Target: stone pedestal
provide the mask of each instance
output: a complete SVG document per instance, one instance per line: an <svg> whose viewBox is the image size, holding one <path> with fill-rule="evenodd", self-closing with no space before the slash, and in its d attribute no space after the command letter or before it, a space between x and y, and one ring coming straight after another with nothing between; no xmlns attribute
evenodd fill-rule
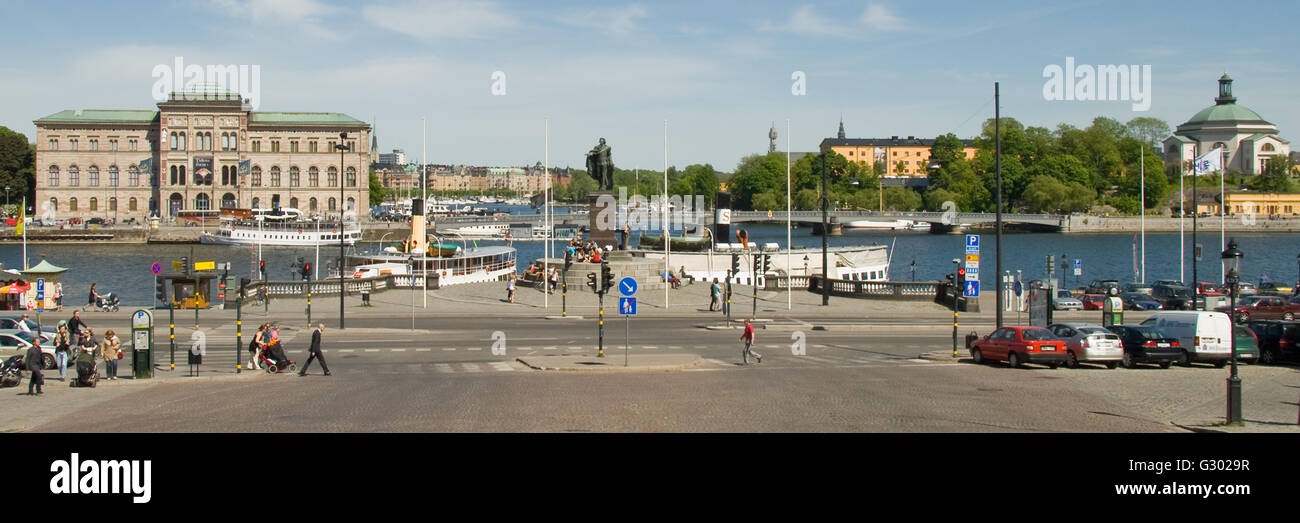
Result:
<svg viewBox="0 0 1300 523"><path fill-rule="evenodd" d="M589 204L589 231L587 239L595 242L603 249L606 245L617 249L618 243L615 228L617 224L616 213L617 202L611 191L591 191L588 196Z"/></svg>

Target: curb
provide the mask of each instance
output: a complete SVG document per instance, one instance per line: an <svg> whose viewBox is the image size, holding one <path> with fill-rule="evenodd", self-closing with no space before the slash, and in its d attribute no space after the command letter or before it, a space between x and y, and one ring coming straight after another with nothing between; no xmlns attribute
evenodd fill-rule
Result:
<svg viewBox="0 0 1300 523"><path fill-rule="evenodd" d="M600 372L604 371L623 372L648 371L662 371L681 370L697 366L705 360L696 355L694 359L688 363L668 365L640 366L630 366L626 367L616 364L585 367L549 367L539 363L530 363L521 358L516 358L515 361L532 370L545 371L574 372ZM607 356L612 362L618 359L611 356Z"/></svg>
<svg viewBox="0 0 1300 523"><path fill-rule="evenodd" d="M939 351L932 351L923 353L918 356L918 359L930 361L937 361L953 363L967 362L972 360L968 358L962 358L961 356L953 357L951 350L941 350Z"/></svg>
<svg viewBox="0 0 1300 523"><path fill-rule="evenodd" d="M1179 428L1195 433L1224 434L1232 433L1232 431L1218 429L1216 428L1193 426L1185 425L1171 422L1171 424Z"/></svg>
<svg viewBox="0 0 1300 523"><path fill-rule="evenodd" d="M543 319L552 320L559 320L574 319L581 320L585 317L580 315L558 316L552 315L550 316L544 316Z"/></svg>

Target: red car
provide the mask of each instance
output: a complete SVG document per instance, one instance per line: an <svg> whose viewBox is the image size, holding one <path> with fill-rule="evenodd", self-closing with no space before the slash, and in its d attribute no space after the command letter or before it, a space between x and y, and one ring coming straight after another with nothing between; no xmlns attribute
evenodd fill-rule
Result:
<svg viewBox="0 0 1300 523"><path fill-rule="evenodd" d="M1200 295L1205 296L1220 296L1225 295L1225 291L1223 287L1217 284L1210 282L1200 282L1198 285Z"/></svg>
<svg viewBox="0 0 1300 523"><path fill-rule="evenodd" d="M1080 300L1083 304L1083 310L1102 310L1104 305L1103 306L1106 296L1099 294L1085 294L1079 297Z"/></svg>
<svg viewBox="0 0 1300 523"><path fill-rule="evenodd" d="M1288 302L1285 297L1266 295L1250 295L1238 299L1232 315L1238 321L1243 322L1253 320L1276 319L1288 321L1294 320L1300 310L1300 306ZM1227 307L1219 307L1219 312L1227 312Z"/></svg>
<svg viewBox="0 0 1300 523"><path fill-rule="evenodd" d="M1038 363L1045 364L1054 369L1066 362L1065 342L1058 339L1050 330L1039 327L1012 326L1001 328L973 343L971 349L972 360L978 364L987 361L1006 361L1013 369L1024 363Z"/></svg>

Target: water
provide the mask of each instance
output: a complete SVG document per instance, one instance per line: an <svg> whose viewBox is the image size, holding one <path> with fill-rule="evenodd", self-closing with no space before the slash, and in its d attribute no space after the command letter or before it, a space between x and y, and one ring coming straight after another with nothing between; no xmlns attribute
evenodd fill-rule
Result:
<svg viewBox="0 0 1300 523"><path fill-rule="evenodd" d="M64 275L65 304L84 304L91 282L98 282L98 292L115 292L126 306L149 306L153 300L152 263L159 262L170 272L170 262L192 254L190 245L62 245L29 245L29 260L33 266L43 258L69 269ZM1077 279L1079 286L1100 278L1134 281L1133 233L1112 234L1005 234L1003 269L1013 272L1021 270L1026 280L1046 277L1046 255L1056 255L1056 273L1069 288L1077 285L1071 269L1060 269L1061 258L1081 260L1083 272ZM964 257L964 239L958 235L933 235L926 233L846 232L844 236L829 238L830 246L868 245L874 243L888 245L897 240L892 256L889 279L899 281L912 279L911 262L915 261L917 280L937 280L953 270L952 259ZM1244 255L1242 264L1243 280L1256 281L1261 274L1274 281L1292 283L1297 277L1297 255L1300 251L1300 233L1234 234ZM1178 233L1147 233L1146 281L1179 278ZM256 262L257 247L193 245L193 261L232 262L232 274L251 278ZM263 258L267 260L269 279L293 279L299 276L290 269L299 257L315 263L316 248L285 247L263 247ZM1201 281L1219 281L1221 249L1217 232L1199 235L1198 239L1206 250L1197 275ZM981 288L993 289L996 244L992 234L982 234ZM752 242L760 244L772 242L785 246L785 227L778 225L747 224ZM542 258L544 242L514 242L520 267L526 268L529 260ZM812 235L810 227L793 229L793 242L796 247L820 248L822 238ZM21 267L21 245L0 245L0 260L6 268ZM320 248L321 274L338 256L338 246ZM1191 234L1187 234L1187 263L1182 280L1191 281ZM478 246L504 245L506 241L479 241ZM376 244L362 244L357 249L371 250Z"/></svg>

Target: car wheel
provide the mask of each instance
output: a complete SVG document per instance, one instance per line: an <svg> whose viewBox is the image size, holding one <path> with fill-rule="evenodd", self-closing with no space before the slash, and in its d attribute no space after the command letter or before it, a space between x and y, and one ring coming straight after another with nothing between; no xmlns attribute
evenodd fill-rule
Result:
<svg viewBox="0 0 1300 523"><path fill-rule="evenodd" d="M1010 352L1008 356L1008 365L1012 368L1016 368L1020 367L1021 362L1019 357L1016 352Z"/></svg>
<svg viewBox="0 0 1300 523"><path fill-rule="evenodd" d="M982 352L979 348L974 348L971 352L973 362L976 364L981 364L985 362L982 356Z"/></svg>
<svg viewBox="0 0 1300 523"><path fill-rule="evenodd" d="M1249 321L1250 317L1249 313L1244 312L1239 314L1239 318L1238 321L1243 322Z"/></svg>
<svg viewBox="0 0 1300 523"><path fill-rule="evenodd" d="M1214 367L1222 369L1228 364L1228 360L1221 360L1214 363Z"/></svg>
<svg viewBox="0 0 1300 523"><path fill-rule="evenodd" d="M1275 364L1277 360L1277 356L1274 351L1270 349L1271 350L1265 350L1260 353L1259 363L1267 365L1271 365Z"/></svg>
<svg viewBox="0 0 1300 523"><path fill-rule="evenodd" d="M42 354L42 363L43 369L52 369L56 368L57 363L52 355L48 354Z"/></svg>
<svg viewBox="0 0 1300 523"><path fill-rule="evenodd" d="M1294 313L1290 312L1288 312L1283 315L1282 319L1285 321L1293 321L1295 318Z"/></svg>
<svg viewBox="0 0 1300 523"><path fill-rule="evenodd" d="M1178 361L1177 361L1180 366L1190 366L1191 362L1190 354L1186 351L1182 351Z"/></svg>
<svg viewBox="0 0 1300 523"><path fill-rule="evenodd" d="M1078 367L1078 359L1073 351L1067 352L1066 367L1072 369Z"/></svg>
<svg viewBox="0 0 1300 523"><path fill-rule="evenodd" d="M1169 361L1161 361L1159 365L1161 369L1166 369L1171 368L1173 362Z"/></svg>
<svg viewBox="0 0 1300 523"><path fill-rule="evenodd" d="M1135 363L1130 353L1126 352L1122 355L1122 365L1127 369L1131 369L1135 368Z"/></svg>
<svg viewBox="0 0 1300 523"><path fill-rule="evenodd" d="M1049 363L1049 368L1053 369L1057 369L1063 364L1060 362L1051 362L1053 363Z"/></svg>
<svg viewBox="0 0 1300 523"><path fill-rule="evenodd" d="M1118 366L1118 362L1110 361L1105 364L1105 366L1109 369L1116 369Z"/></svg>

